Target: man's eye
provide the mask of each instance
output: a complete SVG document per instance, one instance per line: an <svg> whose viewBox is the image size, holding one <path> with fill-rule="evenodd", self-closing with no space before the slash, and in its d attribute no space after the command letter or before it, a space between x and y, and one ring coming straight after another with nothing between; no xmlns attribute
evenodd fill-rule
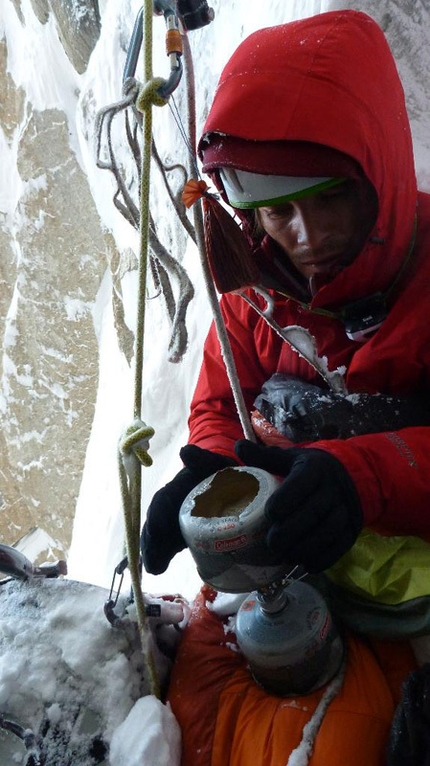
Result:
<svg viewBox="0 0 430 766"><path fill-rule="evenodd" d="M292 210L292 206L288 204L284 205L280 205L272 208L265 208L261 211L264 217L271 220L274 220L286 218L290 216Z"/></svg>

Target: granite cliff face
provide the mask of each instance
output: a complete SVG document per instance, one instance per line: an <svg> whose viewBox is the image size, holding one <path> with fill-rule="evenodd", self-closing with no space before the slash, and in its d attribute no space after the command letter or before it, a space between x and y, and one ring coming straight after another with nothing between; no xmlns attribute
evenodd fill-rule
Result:
<svg viewBox="0 0 430 766"><path fill-rule="evenodd" d="M67 55L76 71L81 74L86 70L90 56L100 33L100 17L98 0L31 0L31 5L34 13L41 24L46 24L51 15L54 17L58 34ZM11 0L21 23L26 24L21 0Z"/></svg>
<svg viewBox="0 0 430 766"><path fill-rule="evenodd" d="M67 115L58 109L38 110L26 92L15 84L8 71L8 45L4 37L0 42L0 126L3 132L2 155L11 180L0 207L0 332L2 351L0 358L0 538L10 544L36 525L46 531L60 553L69 545L98 383L98 347L91 310L105 269L108 236L102 227L86 177L70 145L70 128ZM41 24L46 24L52 14L68 57L78 73L84 72L100 31L97 2L65 2L32 0L33 9ZM27 24L20 2L13 1L19 25Z"/></svg>
<svg viewBox="0 0 430 766"><path fill-rule="evenodd" d="M44 532L30 535L32 551L41 539L40 559L68 555L90 438L93 431L97 401L121 369L122 378L110 409L120 413L120 422L106 427L114 444L109 463L94 480L96 487L91 504L102 498L105 476L112 477L116 492L118 488L115 450L124 419L119 398L127 400L131 420L134 404L129 383L133 361L136 281L139 246L138 233L118 211L112 200L116 189L112 174L97 167L97 117L99 110L122 98L122 72L133 26L141 6L139 0L127 0L119 9L116 2L103 2L105 27L103 31L97 0L3 0L0 15L0 224L0 540L10 545L35 528ZM112 140L135 205L139 205L136 162L128 145L123 118L114 126ZM185 250L185 233L167 223L166 195L163 183L163 209L162 238L178 257ZM112 331L110 352L102 383L100 375L100 336L107 324ZM165 26L162 18L159 25L162 71L167 70L164 37ZM101 526L109 526L106 498L100 500ZM167 361L167 338L164 356L160 345L154 344L153 353ZM124 282L133 300L126 307L123 298ZM105 157L107 136L103 133L99 149ZM150 285L152 297L161 291L156 285ZM120 515L121 503L118 498L114 511ZM118 543L122 551L122 536L119 528ZM86 512L84 525L91 522ZM152 384L155 399L160 397ZM185 181L181 172L177 182Z"/></svg>

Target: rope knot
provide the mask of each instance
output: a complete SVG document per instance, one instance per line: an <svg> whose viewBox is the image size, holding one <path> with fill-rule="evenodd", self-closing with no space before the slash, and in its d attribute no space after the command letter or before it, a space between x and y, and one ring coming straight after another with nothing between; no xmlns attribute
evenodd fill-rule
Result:
<svg viewBox="0 0 430 766"><path fill-rule="evenodd" d="M165 106L169 101L159 93L159 88L166 84L166 80L162 78L158 77L150 80L144 85L142 87L137 98L136 103L137 109L143 113L150 109L153 105L158 106Z"/></svg>
<svg viewBox="0 0 430 766"><path fill-rule="evenodd" d="M149 447L149 440L155 433L154 429L146 424L137 417L131 426L127 428L120 444L120 451L124 456L128 456L133 452L139 460L141 464L147 467L151 466L153 461L148 453Z"/></svg>

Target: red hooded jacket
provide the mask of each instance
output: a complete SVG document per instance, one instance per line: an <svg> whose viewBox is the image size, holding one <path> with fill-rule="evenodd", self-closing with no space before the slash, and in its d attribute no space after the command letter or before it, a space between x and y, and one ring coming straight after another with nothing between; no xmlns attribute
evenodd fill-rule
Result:
<svg viewBox="0 0 430 766"><path fill-rule="evenodd" d="M208 170L216 170L216 150L206 162L207 148L227 135L250 141L249 161L245 156L240 167L256 171L252 161L252 141L304 141L326 145L355 159L373 185L379 200L378 218L367 243L355 261L316 293L307 308L299 304L290 288L287 296L274 292L276 321L280 326L299 325L308 329L316 340L319 356L326 357L329 370L344 368L348 393L425 394L430 391L430 196L417 192L410 128L402 88L393 58L382 32L368 15L354 11L337 11L254 33L240 45L222 74L199 149ZM361 500L366 525L373 524L390 534L430 534L430 428L419 427L340 440L321 441L316 445L338 457L353 478ZM226 294L220 299L243 393L249 410L263 383L275 372L291 374L322 385L312 367L294 352L238 294ZM205 343L203 364L191 408L190 443L232 456L235 440L243 437L220 352L218 340L213 326ZM378 331L363 344L349 339L339 318L314 313L316 308L333 310L380 291L387 292L395 284L388 298L389 314ZM255 241L255 258L266 259L273 243L266 238L262 245ZM417 229L412 254L408 259L417 215ZM265 302L251 291L253 300L263 307ZM277 171L288 176L288 168Z"/></svg>
<svg viewBox="0 0 430 766"><path fill-rule="evenodd" d="M241 151L241 169L264 173L255 161L257 142L309 142L322 144L351 157L373 184L379 199L378 219L364 248L354 262L318 291L307 308L301 305L291 284L274 294L274 317L280 326L302 325L316 338L319 357L326 357L329 371L344 367L347 391L404 395L425 395L430 388L430 197L417 193L410 131L401 84L383 33L367 15L353 10L327 13L253 34L241 44L222 74L199 148L204 164L216 179L216 168L228 162L228 137L249 142L248 151ZM243 656L232 648L228 622L223 623L205 602L214 596L204 587L183 637L171 679L169 698L183 732L182 766L285 766L321 698L322 690L294 700L273 697L254 683ZM311 766L386 765L386 742L399 691L399 684L414 665L406 645L393 643L374 653L367 644L351 636L344 687L327 710L308 761ZM360 496L366 522L390 533L430 535L430 428L421 427L319 442L315 445L335 455L350 472ZM313 368L276 334L252 307L237 294L224 294L221 304L245 400L250 411L262 385L277 371L322 385ZM190 412L190 441L207 449L233 456L234 443L242 434L214 327L205 344L203 365ZM396 282L388 297L388 315L379 330L363 344L348 339L340 318L315 313L315 309L339 310L346 304L390 288ZM254 254L262 271L273 250L273 242L254 242ZM286 167L267 166L266 172L293 175ZM408 258L417 213L417 230L412 255ZM312 175L330 175L318 165ZM250 294L261 307L265 302L251 290Z"/></svg>

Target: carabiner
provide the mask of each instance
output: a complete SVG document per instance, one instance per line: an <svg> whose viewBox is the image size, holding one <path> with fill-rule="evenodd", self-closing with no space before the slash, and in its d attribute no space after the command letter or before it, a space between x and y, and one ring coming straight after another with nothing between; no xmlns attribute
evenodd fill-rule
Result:
<svg viewBox="0 0 430 766"><path fill-rule="evenodd" d="M266 321L268 325L320 374L327 383L330 389L336 393L347 393L344 377L340 367L333 371L329 371L326 357L319 357L315 339L307 329L297 325L293 325L284 327L280 326L274 318L275 302L272 295L263 287L254 285L252 290L263 298L266 304L262 309L246 292L240 292L241 297Z"/></svg>
<svg viewBox="0 0 430 766"><path fill-rule="evenodd" d="M175 10L167 3L162 0L154 0L154 13L158 15L164 15L167 29L166 34L166 49L170 62L170 77L159 87L158 92L163 99L167 100L178 86L182 76L182 64L181 60L182 52L182 40L178 24L178 19ZM123 78L123 84L128 78L134 78L143 38L143 7L139 12L135 22L124 69Z"/></svg>
<svg viewBox="0 0 430 766"><path fill-rule="evenodd" d="M142 7L136 18L127 54L123 75L123 84L127 79L135 77L136 69L143 38L143 9Z"/></svg>
<svg viewBox="0 0 430 766"><path fill-rule="evenodd" d="M117 605L123 582L125 569L128 567L128 558L126 555L122 560L115 568L108 598L104 605L104 613L109 623L114 627L122 627L125 623L124 619L118 616L114 610ZM161 615L161 607L159 603L145 603L145 613L147 617L152 617L159 618ZM120 578L118 586L116 590L116 594L114 597L115 585L115 581L118 576ZM130 603L132 600L132 593L130 597Z"/></svg>

